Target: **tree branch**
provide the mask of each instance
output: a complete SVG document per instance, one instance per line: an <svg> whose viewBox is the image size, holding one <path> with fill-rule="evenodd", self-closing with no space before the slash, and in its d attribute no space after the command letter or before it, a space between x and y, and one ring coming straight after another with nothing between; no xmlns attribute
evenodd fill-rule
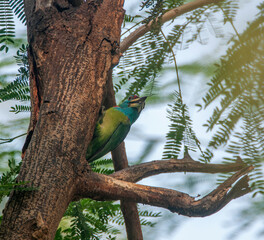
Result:
<svg viewBox="0 0 264 240"><path fill-rule="evenodd" d="M225 173L229 172L238 171L246 166L239 157L237 162L232 164L208 164L202 163L195 161L188 155L187 155L182 159L161 160L149 162L136 165L130 167L119 171L115 173L111 174L111 176L117 179L127 181L133 182L137 182L142 179L151 176L163 173L182 172L188 172L211 173Z"/></svg>
<svg viewBox="0 0 264 240"><path fill-rule="evenodd" d="M215 4L220 2L224 0L196 0L191 2L190 2L178 7L171 10L167 12L162 16L160 20L160 24L164 24L164 23L173 19L183 14L204 6L210 4L214 3ZM151 30L151 27L153 23L153 20L149 22L149 23L138 28L123 40L120 45L120 49L121 53L125 52L127 49L141 37L145 34ZM154 20L157 21L157 20L158 19Z"/></svg>
<svg viewBox="0 0 264 240"><path fill-rule="evenodd" d="M125 201L121 200L120 203L121 209L125 222L127 237L128 240L143 240L143 236L141 226L140 220L137 207L137 204L134 202ZM112 150L112 157L115 170L116 171L118 171L128 167L128 162L124 143L123 141L113 152ZM106 98L104 101L104 106L107 108L111 107L115 105L116 105L115 95L113 87L112 76L112 69L111 69L108 74L107 82L106 87Z"/></svg>
<svg viewBox="0 0 264 240"><path fill-rule="evenodd" d="M169 189L155 187L151 187L132 183L119 180L112 177L99 174L93 172L89 172L78 180L78 185L79 193L83 197L88 197L97 200L121 200L132 201L144 204L166 208L172 212L175 212L182 215L193 217L202 217L210 215L218 211L233 199L244 195L250 191L248 184L248 177L244 176L254 168L250 166L242 169L233 175L220 185L213 191L204 197L198 200L184 193ZM232 186L240 177L241 179L233 186L232 190L230 190Z"/></svg>

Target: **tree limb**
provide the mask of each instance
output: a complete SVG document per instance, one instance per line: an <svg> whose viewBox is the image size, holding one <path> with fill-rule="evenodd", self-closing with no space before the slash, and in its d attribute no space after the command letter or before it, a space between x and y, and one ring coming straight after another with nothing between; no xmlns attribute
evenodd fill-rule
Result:
<svg viewBox="0 0 264 240"><path fill-rule="evenodd" d="M141 185L119 180L112 177L99 174L92 172L87 172L87 174L80 178L78 182L78 188L82 197L88 197L97 200L123 200L136 202L164 208L182 215L193 217L202 217L210 215L218 211L233 199L244 195L250 191L248 184L248 176L243 176L250 172L253 168L252 166L248 166L235 173L223 183L216 188L216 189L204 197L197 200L187 194L177 191L169 189ZM241 179L233 186L232 190L230 190L232 186L240 177Z"/></svg>
<svg viewBox="0 0 264 240"><path fill-rule="evenodd" d="M237 171L245 167L247 165L240 160L242 159L238 159L236 163L228 164L210 164L202 163L192 160L188 154L182 159L160 160L156 161L148 162L132 166L128 168L124 169L112 174L111 176L117 179L133 182L137 182L142 179L151 176L163 173L182 172L189 172L212 173L223 173Z"/></svg>
<svg viewBox="0 0 264 240"><path fill-rule="evenodd" d="M191 2L190 2L178 7L171 10L167 12L162 16L160 20L160 24L164 24L164 23L173 19L183 14L204 6L210 4L215 3L215 4L220 2L224 0L196 0ZM151 30L151 27L153 23L153 20L149 22L149 23L138 28L123 40L120 45L120 49L121 53L125 52L127 49L141 37L145 34ZM158 19L154 20L157 21L157 20Z"/></svg>

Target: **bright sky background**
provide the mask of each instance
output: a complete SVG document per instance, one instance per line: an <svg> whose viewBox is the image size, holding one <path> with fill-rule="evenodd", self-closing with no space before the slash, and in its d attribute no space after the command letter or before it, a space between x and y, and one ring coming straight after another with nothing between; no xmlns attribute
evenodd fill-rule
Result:
<svg viewBox="0 0 264 240"><path fill-rule="evenodd" d="M209 217L203 218L189 218L170 213L169 220L164 219L153 229L149 229L143 238L146 240L188 240L192 239L201 240L222 240L226 239L236 225L234 217L238 208L245 205L249 196L245 196L240 199L235 200L229 204L219 212ZM161 139L161 143L149 157L148 161L161 159L166 132L168 131L167 106L163 104L150 108L146 107L132 129L131 134L127 137L126 143L128 158L130 160L136 159L140 154L144 145L138 134L149 136ZM202 82L201 75L189 78L185 74L182 80L185 82L182 86L184 101L188 104L196 133L198 138L205 146L209 136L205 134L205 130L202 125L208 117L208 113L202 112L197 113L197 109L193 106L203 94L202 90L197 93L197 91L203 83ZM177 52L177 60L179 65L192 62L196 60L199 61L202 57L211 56L216 58L224 53L226 47L220 39L216 39L213 35L209 35L209 40L207 45L193 44L189 49ZM255 0L251 1L241 0L241 8L234 23L239 32L242 32L246 25L247 21L253 20L257 12L256 6L259 1ZM175 182L179 184L183 178L188 176L182 173L177 174L167 174L147 179L141 183L156 186L171 187L175 186ZM10 108L15 103L10 101L0 105L0 122L7 122L15 118L25 116L29 116L29 114L20 114L16 115L9 112ZM255 240L259 239L256 235L256 229L262 226L260 220L250 229L244 232L236 240ZM130 9L132 4L135 6L133 1L126 1L124 9ZM26 30L20 23L17 27L20 35ZM233 31L227 22L224 30L233 34ZM23 143L23 138L13 143L21 148ZM3 69L8 72L14 72L14 68ZM212 190L206 182L205 186L208 191ZM215 181L213 177L211 187L215 187ZM161 211L157 208L147 208L156 211ZM181 223L179 228L175 228L180 221ZM174 78L173 74L165 77ZM13 134L16 135L20 134L20 131ZM0 68L0 74L4 70ZM184 189L176 189L184 192ZM193 194L196 196L199 192ZM145 206L141 208L143 210Z"/></svg>

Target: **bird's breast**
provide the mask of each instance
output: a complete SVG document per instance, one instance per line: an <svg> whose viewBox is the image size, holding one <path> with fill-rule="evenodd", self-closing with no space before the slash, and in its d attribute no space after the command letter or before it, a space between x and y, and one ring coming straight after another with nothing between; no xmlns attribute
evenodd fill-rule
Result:
<svg viewBox="0 0 264 240"><path fill-rule="evenodd" d="M114 132L119 125L121 124L126 125L130 125L130 121L128 117L123 113L122 112L115 109L115 108L111 108L106 111L104 116L103 121L100 125L100 130L102 135L108 135Z"/></svg>

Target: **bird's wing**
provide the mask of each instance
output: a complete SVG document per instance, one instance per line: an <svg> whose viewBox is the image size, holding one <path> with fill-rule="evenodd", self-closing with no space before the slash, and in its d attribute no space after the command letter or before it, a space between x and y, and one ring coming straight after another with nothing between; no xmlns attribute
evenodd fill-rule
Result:
<svg viewBox="0 0 264 240"><path fill-rule="evenodd" d="M88 147L86 157L89 162L91 162L103 156L109 152L113 150L120 145L120 143L124 140L128 133L130 129L130 123L127 117L122 113L118 111L111 109L112 110L107 110L102 123L100 125L98 122L95 130L93 139Z"/></svg>
<svg viewBox="0 0 264 240"><path fill-rule="evenodd" d="M100 143L100 148L96 149L96 151L92 153L92 154L89 158L89 155L87 161L91 162L103 156L109 152L113 150L120 145L123 140L124 140L130 129L130 125L126 125L122 123L121 122L111 136L107 139L106 139L102 145Z"/></svg>

